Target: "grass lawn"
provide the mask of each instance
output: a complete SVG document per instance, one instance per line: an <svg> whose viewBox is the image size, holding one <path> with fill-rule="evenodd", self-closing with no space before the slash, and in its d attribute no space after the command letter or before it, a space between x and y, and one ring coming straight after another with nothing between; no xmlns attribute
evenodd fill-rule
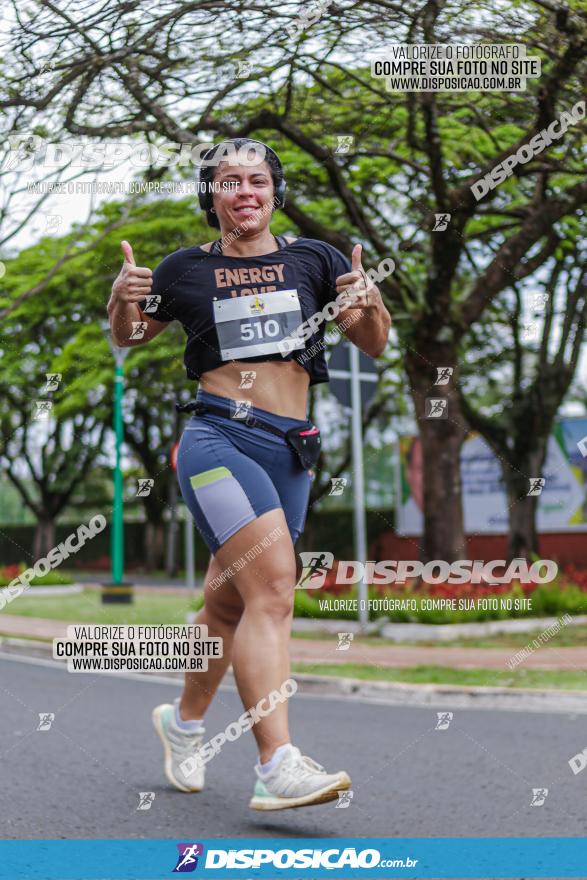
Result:
<svg viewBox="0 0 587 880"><path fill-rule="evenodd" d="M408 668L384 668L366 665L344 664L320 664L292 663L293 672L354 678L371 681L402 682L406 683L519 688L555 689L587 691L587 672L576 670L565 671L533 670L518 669L512 670L456 669L438 666L420 666Z"/></svg>
<svg viewBox="0 0 587 880"><path fill-rule="evenodd" d="M538 628L527 632L511 633L504 633L474 637L466 637L457 638L447 641L442 640L410 641L395 642L375 636L362 637L355 634L353 644L368 644L380 646L389 645L400 645L424 647L458 647L485 648L521 648L532 642L542 630ZM582 647L587 646L587 625L582 624L575 626L565 626L552 638L545 642L545 646L560 647ZM336 635L313 632L311 633L293 633L292 637L312 640L328 638L335 639Z"/></svg>
<svg viewBox="0 0 587 880"><path fill-rule="evenodd" d="M427 642L418 644L456 646L482 648L520 648L532 642L532 639L537 637L542 630L538 628L532 631L516 633L505 633L469 638L461 638L445 642ZM587 625L582 624L575 626L563 626L555 636L545 642L545 646L560 647L583 647L587 645Z"/></svg>
<svg viewBox="0 0 587 880"><path fill-rule="evenodd" d="M23 616L102 624L128 624L185 623L186 613L193 610L193 599L174 595L167 596L160 593L135 593L133 604L102 604L100 591L88 589L82 593L70 595L39 597L29 594L25 597L19 597L5 607L0 614L0 633L2 629L2 613Z"/></svg>

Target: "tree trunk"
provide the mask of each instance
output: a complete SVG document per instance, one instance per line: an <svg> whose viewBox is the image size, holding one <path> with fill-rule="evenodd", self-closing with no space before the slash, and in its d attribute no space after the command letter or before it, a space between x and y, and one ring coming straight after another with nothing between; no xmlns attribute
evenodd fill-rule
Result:
<svg viewBox="0 0 587 880"><path fill-rule="evenodd" d="M448 344L428 344L419 347L422 354L410 347L406 357L406 367L410 381L422 445L424 529L421 557L424 562L438 559L451 562L464 557L466 545L464 530L461 491L460 450L467 430L461 411L459 398L454 389L458 380L456 347ZM447 385L435 385L437 378L437 367L448 367L454 370ZM436 408L432 401L442 401L443 418L430 418L430 412Z"/></svg>
<svg viewBox="0 0 587 880"><path fill-rule="evenodd" d="M38 520L36 525L33 546L33 553L35 561L46 556L49 550L55 546L55 523L53 519L45 517Z"/></svg>
<svg viewBox="0 0 587 880"><path fill-rule="evenodd" d="M536 512L540 495L528 495L532 481L542 476L546 450L546 442L539 449L535 449L527 455L514 461L502 461L502 471L506 488L509 516L508 561L517 558L529 559L532 554L538 554L539 550L536 523Z"/></svg>
<svg viewBox="0 0 587 880"><path fill-rule="evenodd" d="M153 522L147 520L145 531L144 550L145 564L148 571L152 571L162 569L164 564L164 547L165 543L164 524L162 521Z"/></svg>

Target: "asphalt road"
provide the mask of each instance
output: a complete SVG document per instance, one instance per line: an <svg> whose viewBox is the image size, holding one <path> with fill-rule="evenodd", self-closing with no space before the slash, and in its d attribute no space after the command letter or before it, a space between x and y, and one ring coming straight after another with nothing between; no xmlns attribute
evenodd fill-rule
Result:
<svg viewBox="0 0 587 880"><path fill-rule="evenodd" d="M203 793L188 795L170 789L163 772L161 748L149 716L156 704L170 701L179 693L176 683L101 675L71 674L61 668L14 658L0 658L0 837L6 839L136 838L277 837L363 837L585 836L585 794L587 770L574 776L567 761L587 746L584 716L513 711L456 709L447 730L436 730L437 710L295 695L290 706L296 745L331 770L345 768L352 776L354 796L348 809L336 808L335 803L265 815L247 809L253 785L254 742L250 733L227 745L207 767L207 788ZM243 712L235 691L221 689L208 716L208 736L223 729ZM530 806L533 788L549 788L543 806ZM140 791L156 794L149 810L137 810ZM38 731L39 713L55 713L50 730Z"/></svg>

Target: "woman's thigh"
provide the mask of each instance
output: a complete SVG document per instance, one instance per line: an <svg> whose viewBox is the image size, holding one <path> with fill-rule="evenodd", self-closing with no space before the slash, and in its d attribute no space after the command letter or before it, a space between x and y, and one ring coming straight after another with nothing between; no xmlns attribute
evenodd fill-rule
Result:
<svg viewBox="0 0 587 880"><path fill-rule="evenodd" d="M222 570L237 569L230 583L241 597L246 608L281 618L286 617L291 613L296 579L296 567L295 552L283 510L279 508L268 512L247 525L235 534L217 551L216 561Z"/></svg>
<svg viewBox="0 0 587 880"><path fill-rule="evenodd" d="M312 480L309 471L303 469L296 454L290 447L280 447L279 453L268 467L267 472L271 478L280 499L293 545L303 532L306 520Z"/></svg>
<svg viewBox="0 0 587 880"><path fill-rule="evenodd" d="M250 428L233 420L230 426L230 437L235 446L246 455L261 465L270 478L277 493L292 540L294 544L304 529L311 486L311 477L309 472L303 468L297 455L284 438L280 438L260 428ZM273 419L274 425L282 428L290 426L291 420L279 419L271 414L252 409L253 415L259 413L260 417ZM226 419L220 422L221 429L226 430Z"/></svg>

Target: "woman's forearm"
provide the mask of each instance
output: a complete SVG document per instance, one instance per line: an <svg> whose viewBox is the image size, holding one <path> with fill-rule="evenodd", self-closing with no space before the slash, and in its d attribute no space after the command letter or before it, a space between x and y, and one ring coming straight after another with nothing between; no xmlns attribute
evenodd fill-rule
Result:
<svg viewBox="0 0 587 880"><path fill-rule="evenodd" d="M365 353L374 358L381 356L385 349L391 325L391 318L383 302L379 291L369 291L369 305L363 305L360 310L360 316L344 331L347 338ZM348 309L341 313L341 320L337 323L342 323L354 310Z"/></svg>
<svg viewBox="0 0 587 880"><path fill-rule="evenodd" d="M107 307L113 342L120 347L128 347L139 344L144 341L144 329L140 324L145 322L144 316L136 302L125 302L112 296ZM143 332L141 337L141 328Z"/></svg>

